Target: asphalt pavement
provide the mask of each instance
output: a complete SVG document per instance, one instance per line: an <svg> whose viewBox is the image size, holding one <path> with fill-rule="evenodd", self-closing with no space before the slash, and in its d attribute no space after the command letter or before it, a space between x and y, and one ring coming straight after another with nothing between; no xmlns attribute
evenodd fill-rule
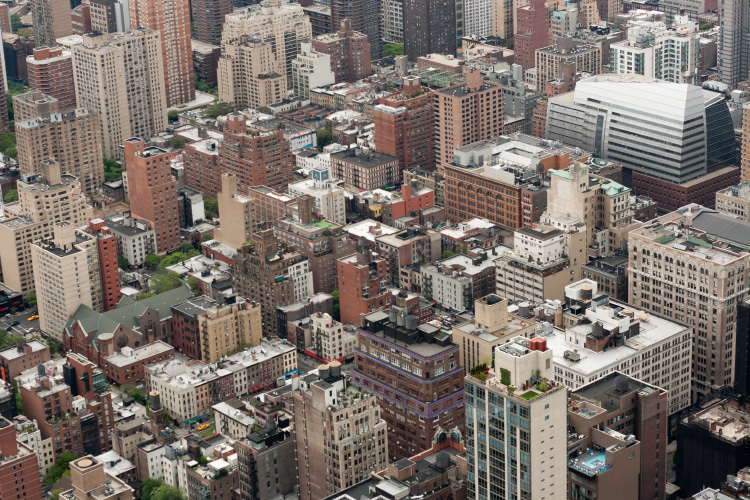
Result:
<svg viewBox="0 0 750 500"><path fill-rule="evenodd" d="M13 334L19 336L26 336L28 328L36 330L39 328L39 320L37 319L30 321L27 319L31 316L34 309L29 308L23 311L0 318L0 329L4 329ZM18 321L19 325L12 327L8 326L14 321Z"/></svg>

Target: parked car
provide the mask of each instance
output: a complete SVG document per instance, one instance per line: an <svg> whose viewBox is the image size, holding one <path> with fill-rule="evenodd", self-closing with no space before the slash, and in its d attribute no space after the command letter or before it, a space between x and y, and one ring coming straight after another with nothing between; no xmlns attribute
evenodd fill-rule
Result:
<svg viewBox="0 0 750 500"><path fill-rule="evenodd" d="M13 327L18 325L20 324L19 321L14 321L10 323L9 322L9 327Z"/></svg>

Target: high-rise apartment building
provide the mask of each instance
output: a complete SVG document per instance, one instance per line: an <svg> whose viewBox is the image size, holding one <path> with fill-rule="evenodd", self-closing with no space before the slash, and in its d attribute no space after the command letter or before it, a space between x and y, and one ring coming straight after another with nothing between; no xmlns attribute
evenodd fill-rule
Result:
<svg viewBox="0 0 750 500"><path fill-rule="evenodd" d="M82 44L72 47L77 106L87 109L98 114L102 132L104 157L123 158L122 146L125 140L131 137L150 137L167 127L167 104L164 80L164 62L161 49L162 41L158 32L150 29L137 29L130 32L105 35L96 33L84 35Z"/></svg>
<svg viewBox="0 0 750 500"><path fill-rule="evenodd" d="M147 28L158 32L160 36L163 65L162 72L167 106L171 107L189 102L195 99L195 94L191 42L190 2L186 0L128 0L131 26Z"/></svg>
<svg viewBox="0 0 750 500"><path fill-rule="evenodd" d="M0 416L0 479L0 496L5 500L25 500L37 498L43 498L41 479L37 454L29 447L17 441L16 436L16 427L7 419Z"/></svg>
<svg viewBox="0 0 750 500"><path fill-rule="evenodd" d="M39 174L25 175L18 183L19 202L4 205L4 219L0 220L0 262L2 266L4 281L6 285L25 294L35 290L34 276L31 257L30 244L36 240L52 238L54 224L58 222L69 222L75 226L85 225L91 217L92 208L86 204L86 199L80 183L74 176L62 175L59 163L46 159L38 167Z"/></svg>
<svg viewBox="0 0 750 500"><path fill-rule="evenodd" d="M330 167L321 166L311 169L311 178L294 183L289 184L288 189L290 195L296 198L306 194L314 199L313 212L319 217L335 224L346 225L345 190L339 186L339 181L332 177Z"/></svg>
<svg viewBox="0 0 750 500"><path fill-rule="evenodd" d="M476 36L481 37L494 36L493 29L493 0L464 0L461 2L463 9L463 34L466 36Z"/></svg>
<svg viewBox="0 0 750 500"><path fill-rule="evenodd" d="M466 410L466 450L468 466L468 498L474 500L495 495L502 498L567 499L567 392L564 386L553 381L552 354L542 338L527 339L523 337L517 337L494 349L494 367L480 379L467 375L465 390Z"/></svg>
<svg viewBox="0 0 750 500"><path fill-rule="evenodd" d="M296 436L299 494L300 500L313 500L325 498L341 490L352 486L370 477L371 471L384 470L388 462L389 431L375 397L350 385L342 374L340 362L334 361L329 364L318 366L318 375L312 374L300 378L297 386L293 391L294 432Z"/></svg>
<svg viewBox="0 0 750 500"><path fill-rule="evenodd" d="M380 99L374 109L373 117L375 128L375 150L398 158L400 171L412 168L432 169L435 164L434 137L435 130L434 121L434 94L427 88L422 86L420 78L416 76L404 76L401 93Z"/></svg>
<svg viewBox="0 0 750 500"><path fill-rule="evenodd" d="M285 76L288 83L292 78L292 62L298 54L299 46L302 41L309 41L312 37L312 28L309 18L299 4L275 2L268 0L259 4L241 8L226 16L222 34L222 59L235 57L225 47L240 41L243 35L248 35L250 40L255 39L260 40L271 45L271 54L263 57L271 57L269 63L274 69L272 73ZM220 98L227 102L225 95L220 87Z"/></svg>
<svg viewBox="0 0 750 500"><path fill-rule="evenodd" d="M224 139L219 146L219 160L222 164L224 171L234 173L237 177L237 184L240 192L248 192L249 187L260 186L267 186L283 192L287 189L287 185L293 180L293 156L290 151L290 143L284 136L283 130L262 130L248 125L246 116L236 112L228 116Z"/></svg>
<svg viewBox="0 0 750 500"><path fill-rule="evenodd" d="M130 13L127 0L89 0L92 30L106 34L126 31L130 29Z"/></svg>
<svg viewBox="0 0 750 500"><path fill-rule="evenodd" d="M718 61L720 80L733 88L740 82L746 80L750 71L750 5L742 0L721 0L721 16L720 21L721 29L718 50Z"/></svg>
<svg viewBox="0 0 750 500"><path fill-rule="evenodd" d="M529 0L528 5L518 8L516 12L517 30L514 36L515 63L521 65L524 72L535 66L535 54L538 49L549 46L550 42L549 25L549 14L544 0Z"/></svg>
<svg viewBox="0 0 750 500"><path fill-rule="evenodd" d="M70 15L71 15L72 30L74 35L82 35L91 31L92 31L91 24L90 5L86 2L80 4L73 8Z"/></svg>
<svg viewBox="0 0 750 500"><path fill-rule="evenodd" d="M385 43L403 43L403 4L402 0L383 0L382 5L383 12L382 17L382 38Z"/></svg>
<svg viewBox="0 0 750 500"><path fill-rule="evenodd" d="M381 17L381 1L357 0L331 0L330 4L331 12L331 32L342 25L343 20L348 20L353 31L366 36L369 43L370 57L373 60L379 59L382 51L382 27L383 21Z"/></svg>
<svg viewBox="0 0 750 500"><path fill-rule="evenodd" d="M698 205L690 205L677 212L661 217L653 223L630 233L628 244L629 259L629 298L633 306L693 327L692 379L693 402L717 389L734 385L736 372L737 321L739 304L747 294L747 281L750 274L750 253L743 238L750 230L749 224L704 208Z"/></svg>
<svg viewBox="0 0 750 500"><path fill-rule="evenodd" d="M218 86L220 98L226 102L230 102L240 109L249 108L257 109L281 101L286 95L288 83L292 78L287 79L283 66L283 60L279 60L275 53L273 44L265 41L256 39L251 35L244 35L223 44L223 56L219 59L217 72Z"/></svg>
<svg viewBox="0 0 750 500"><path fill-rule="evenodd" d="M120 279L118 263L118 238L110 229L104 220L98 218L89 221L87 227L78 229L82 234L76 236L82 239L88 236L95 239L98 254L99 274L101 281L102 297L101 302L103 311L108 311L116 308L122 296L120 290Z"/></svg>
<svg viewBox="0 0 750 500"><path fill-rule="evenodd" d="M371 53L369 39L367 35L361 32L357 32L352 29L351 19L343 19L337 32L316 37L312 41L312 48L316 51L330 56L330 66L334 73L336 83L345 82L353 83L372 74L371 61Z"/></svg>
<svg viewBox="0 0 750 500"><path fill-rule="evenodd" d="M346 305L341 311L341 323L362 325L364 316L373 312L387 308L392 302L392 292L384 286L387 275L387 263L384 259L374 256L366 239L360 237L355 254L338 260L338 270L337 274L339 297Z"/></svg>
<svg viewBox="0 0 750 500"><path fill-rule="evenodd" d="M479 69L471 69L467 74L465 83L439 90L435 97L435 117L437 165L442 166L451 162L456 148L479 141L491 139L503 134L503 96L502 85L483 80Z"/></svg>
<svg viewBox="0 0 750 500"><path fill-rule="evenodd" d="M515 1L501 0L492 0L491 11L492 9L492 35L504 39L512 37L515 32L515 13L518 6Z"/></svg>
<svg viewBox="0 0 750 500"><path fill-rule="evenodd" d="M458 359L458 345L452 343L450 336L438 328L428 324L418 325L418 317L407 314L405 309L395 306L387 312L376 312L365 317L364 326L358 330L358 347L355 352L355 369L352 375L353 383L376 395L389 431L388 440L388 453L391 461L400 460L431 448L434 436L441 430L448 432L456 427L462 434L464 427L464 375Z"/></svg>
<svg viewBox="0 0 750 500"><path fill-rule="evenodd" d="M34 49L34 53L26 58L27 75L30 89L39 91L58 100L61 111L76 108L76 103L73 72L72 53L60 47L40 47Z"/></svg>
<svg viewBox="0 0 750 500"><path fill-rule="evenodd" d="M292 85L295 95L305 97L309 97L309 89L334 84L336 81L335 75L331 67L331 56L327 54L321 53L313 50L310 42L302 42L300 52L297 57L293 62L292 77Z"/></svg>
<svg viewBox="0 0 750 500"><path fill-rule="evenodd" d="M214 229L214 238L221 243L231 248L240 248L243 243L251 240L256 222L255 203L251 197L239 193L237 186L237 176L232 173L222 173L221 178L221 190L217 197L219 211L222 215L220 219L220 226Z"/></svg>
<svg viewBox="0 0 750 500"><path fill-rule="evenodd" d="M167 151L154 147L146 147L144 141L138 138L130 138L125 141L125 163L128 174L128 179L131 207L131 213L133 217L147 221L155 230L157 252L161 253L177 248L180 244L178 203L177 205L176 181L171 173L170 155Z"/></svg>
<svg viewBox="0 0 750 500"><path fill-rule="evenodd" d="M191 2L192 11L193 29L194 31L193 38L201 42L216 45L221 44L222 27L224 23L226 15L232 13L233 2L230 0L194 0Z"/></svg>
<svg viewBox="0 0 750 500"><path fill-rule="evenodd" d="M31 90L25 93L13 96L13 101L14 117L16 122L20 122L37 117L60 112L59 101L55 98L35 90Z"/></svg>
<svg viewBox="0 0 750 500"><path fill-rule="evenodd" d="M87 195L92 196L101 192L104 175L102 159L102 139L99 115L84 108L69 108L61 112L46 112L41 109L36 117L22 121L17 121L15 126L19 166L22 173L33 173L38 170L38 166L44 159L53 158L59 163L63 173L75 176L81 183ZM22 95L13 102L23 100Z"/></svg>
<svg viewBox="0 0 750 500"><path fill-rule="evenodd" d="M433 53L453 55L457 50L456 21L456 1L448 0L438 2L429 0L403 0L403 36L405 53L410 61L416 61L418 57Z"/></svg>
<svg viewBox="0 0 750 500"><path fill-rule="evenodd" d="M70 3L53 0L34 0L30 6L32 17L34 40L36 47L53 47L57 45L56 40L73 34L73 32L70 12L72 7Z"/></svg>
<svg viewBox="0 0 750 500"><path fill-rule="evenodd" d="M535 53L536 83L536 89L543 89L546 82L563 76L567 64L575 64L575 72L588 72L592 74L598 74L602 72L602 48L584 43L572 37L558 37L554 45L538 49Z"/></svg>

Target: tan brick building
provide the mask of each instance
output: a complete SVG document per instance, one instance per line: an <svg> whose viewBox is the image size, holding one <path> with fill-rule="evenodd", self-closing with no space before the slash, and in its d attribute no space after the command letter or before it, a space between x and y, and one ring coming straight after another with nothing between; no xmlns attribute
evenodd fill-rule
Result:
<svg viewBox="0 0 750 500"><path fill-rule="evenodd" d="M587 44L571 37L559 37L553 45L539 49L535 52L536 70L536 89L544 89L545 83L563 75L563 62L574 62L576 72L588 72L599 75L602 71L602 48Z"/></svg>
<svg viewBox="0 0 750 500"><path fill-rule="evenodd" d="M223 55L219 60L217 74L219 93L220 97L223 101L232 103L240 109L251 108L255 109L281 101L285 97L288 84L287 76L283 69L283 60L278 60L271 44L264 41L255 39L249 35L243 35L237 40L223 43Z"/></svg>
<svg viewBox="0 0 750 500"><path fill-rule="evenodd" d="M30 7L32 18L34 40L36 47L51 47L56 45L56 40L73 34L71 18L71 5L65 2L61 2L54 0L39 0L34 2Z"/></svg>

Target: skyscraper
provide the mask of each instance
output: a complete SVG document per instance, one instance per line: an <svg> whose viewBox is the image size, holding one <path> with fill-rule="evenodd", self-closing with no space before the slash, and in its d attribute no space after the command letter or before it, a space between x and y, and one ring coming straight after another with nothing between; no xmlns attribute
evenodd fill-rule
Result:
<svg viewBox="0 0 750 500"><path fill-rule="evenodd" d="M745 0L721 0L720 4L721 10L721 30L718 51L718 64L721 81L733 88L740 82L748 79L748 74L750 70L750 4Z"/></svg>
<svg viewBox="0 0 750 500"><path fill-rule="evenodd" d="M73 31L71 19L71 4L65 0L61 1L57 0L33 0L30 5L32 17L34 40L36 47L52 47L56 45L56 39L72 35Z"/></svg>
<svg viewBox="0 0 750 500"><path fill-rule="evenodd" d="M403 0L403 28L404 50L410 61L416 61L417 57L433 53L454 55L456 51L456 6L454 0Z"/></svg>
<svg viewBox="0 0 750 500"><path fill-rule="evenodd" d="M170 163L170 155L167 151L154 147L146 147L144 141L138 138L131 138L124 142L126 168L128 173L128 180L131 204L131 212L133 217L148 221L155 230L157 252L164 252L176 248L180 245L179 222L176 187L176 181L171 174Z"/></svg>
<svg viewBox="0 0 750 500"><path fill-rule="evenodd" d="M94 33L83 36L83 44L73 46L73 63L77 105L97 113L99 117L103 141L103 155L110 158L122 158L122 143L130 137L150 137L167 126L167 107L163 74L164 66L159 32L149 29L136 29L128 32L106 35Z"/></svg>
<svg viewBox="0 0 750 500"><path fill-rule="evenodd" d="M149 28L159 32L162 43L163 65L163 76L165 83L166 98L168 107L189 102L195 99L195 95L191 41L191 29L189 5L189 0L129 0L130 18L130 26Z"/></svg>
<svg viewBox="0 0 750 500"><path fill-rule="evenodd" d="M350 20L352 30L366 35L370 45L370 54L372 60L379 59L382 51L382 33L381 2L370 0L330 0L331 14L331 32L341 26L341 22L346 19Z"/></svg>

